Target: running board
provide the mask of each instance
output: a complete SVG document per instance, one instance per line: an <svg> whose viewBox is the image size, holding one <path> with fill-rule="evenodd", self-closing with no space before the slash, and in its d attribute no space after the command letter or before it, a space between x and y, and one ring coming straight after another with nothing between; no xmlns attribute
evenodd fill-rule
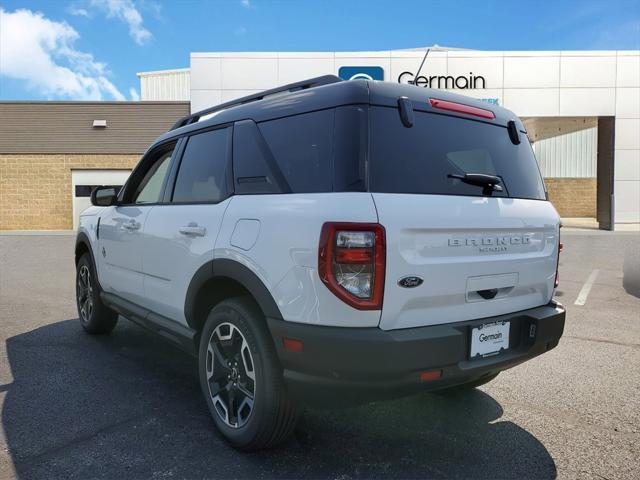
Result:
<svg viewBox="0 0 640 480"><path fill-rule="evenodd" d="M103 303L119 314L137 324L160 335L191 355L197 356L197 347L195 344L196 331L164 316L155 313L138 305L113 294L101 291L100 296Z"/></svg>

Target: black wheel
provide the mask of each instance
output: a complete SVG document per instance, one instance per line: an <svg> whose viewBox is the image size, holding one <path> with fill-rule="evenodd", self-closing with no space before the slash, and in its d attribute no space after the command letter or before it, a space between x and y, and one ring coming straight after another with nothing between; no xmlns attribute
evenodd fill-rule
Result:
<svg viewBox="0 0 640 480"><path fill-rule="evenodd" d="M294 430L297 420L297 410L287 395L283 380L282 373L273 344L262 314L249 298L232 298L224 301L215 306L209 314L201 335L199 351L199 371L201 386L211 414L218 429L231 445L242 450L255 450L273 446L287 439Z"/></svg>
<svg viewBox="0 0 640 480"><path fill-rule="evenodd" d="M92 334L105 334L111 332L117 323L118 317L117 313L105 306L100 299L93 263L89 253L85 253L78 262L76 276L76 298L79 317L81 324L85 331Z"/></svg>
<svg viewBox="0 0 640 480"><path fill-rule="evenodd" d="M467 383L462 384L447 388L435 391L433 393L444 395L455 395L462 394L475 388L486 384L493 380L497 377L499 373L494 374L474 380Z"/></svg>

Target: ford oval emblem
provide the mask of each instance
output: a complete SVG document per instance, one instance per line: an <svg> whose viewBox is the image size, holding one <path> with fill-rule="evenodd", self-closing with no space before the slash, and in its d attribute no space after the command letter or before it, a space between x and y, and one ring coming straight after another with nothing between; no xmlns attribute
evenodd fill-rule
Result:
<svg viewBox="0 0 640 480"><path fill-rule="evenodd" d="M419 286L423 283L423 279L421 277L417 276L406 276L398 280L398 284L400 287L407 288L414 288Z"/></svg>

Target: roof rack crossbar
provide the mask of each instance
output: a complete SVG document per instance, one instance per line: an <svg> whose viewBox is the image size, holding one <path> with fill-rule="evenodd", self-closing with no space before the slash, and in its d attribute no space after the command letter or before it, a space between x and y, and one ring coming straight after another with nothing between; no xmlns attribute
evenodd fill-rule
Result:
<svg viewBox="0 0 640 480"><path fill-rule="evenodd" d="M203 116L232 107L241 105L260 100L272 95L280 93L292 92L344 81L336 75L325 75L301 81L278 87L251 95L243 97L202 110L181 118L171 127L170 131L188 125L195 123Z"/></svg>

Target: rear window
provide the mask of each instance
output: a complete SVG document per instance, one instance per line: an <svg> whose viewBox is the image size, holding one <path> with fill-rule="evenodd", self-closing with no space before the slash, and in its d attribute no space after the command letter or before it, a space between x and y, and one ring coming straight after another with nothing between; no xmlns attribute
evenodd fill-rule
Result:
<svg viewBox="0 0 640 480"><path fill-rule="evenodd" d="M469 120L446 115L421 112L415 112L415 122L412 128L404 128L396 108L371 107L370 113L371 117L369 190L375 192L483 196L482 186L470 185L448 175L474 173L500 176L504 192L494 192L492 196L545 200L546 196L539 169L526 135L520 134L521 144L515 145L511 142L506 128L479 121Z"/></svg>

